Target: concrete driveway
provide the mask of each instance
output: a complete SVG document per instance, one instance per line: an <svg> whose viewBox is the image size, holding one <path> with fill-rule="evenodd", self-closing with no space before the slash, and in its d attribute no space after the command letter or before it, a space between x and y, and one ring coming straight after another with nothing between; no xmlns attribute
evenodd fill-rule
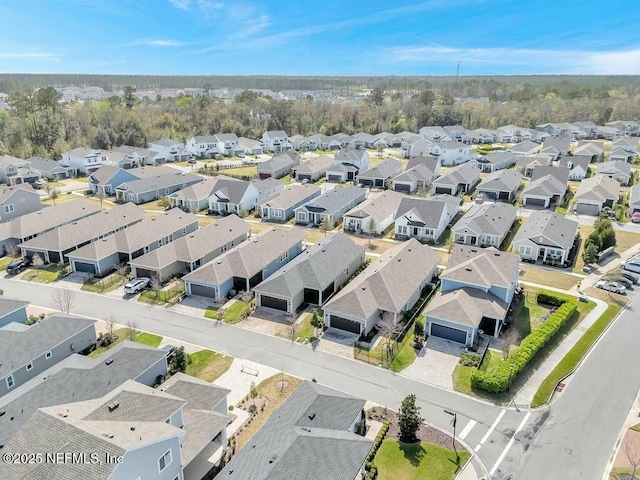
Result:
<svg viewBox="0 0 640 480"><path fill-rule="evenodd" d="M427 343L419 353L414 363L401 372L404 376L449 390L453 390L452 375L461 355L465 350L464 346L458 343L432 336L428 338Z"/></svg>
<svg viewBox="0 0 640 480"><path fill-rule="evenodd" d="M317 349L322 351L349 358L353 358L353 345L360 335L333 328L328 328L323 334L317 345Z"/></svg>

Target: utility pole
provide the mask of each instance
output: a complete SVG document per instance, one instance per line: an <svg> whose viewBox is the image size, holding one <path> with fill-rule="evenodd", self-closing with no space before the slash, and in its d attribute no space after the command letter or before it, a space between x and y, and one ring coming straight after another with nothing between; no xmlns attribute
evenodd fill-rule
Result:
<svg viewBox="0 0 640 480"><path fill-rule="evenodd" d="M456 457L458 457L458 453L457 451L455 439L456 435L457 413L445 409L444 412L445 413L453 417L451 423L453 427L453 444L454 452L456 453Z"/></svg>
<svg viewBox="0 0 640 480"><path fill-rule="evenodd" d="M456 77L460 76L459 75L460 67L460 61L457 62Z"/></svg>

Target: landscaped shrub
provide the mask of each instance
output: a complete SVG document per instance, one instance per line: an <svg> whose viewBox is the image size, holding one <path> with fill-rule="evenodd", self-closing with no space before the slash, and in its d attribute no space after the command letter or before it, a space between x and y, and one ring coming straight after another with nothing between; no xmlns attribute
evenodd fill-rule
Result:
<svg viewBox="0 0 640 480"><path fill-rule="evenodd" d="M556 312L549 316L546 322L538 329L529 334L521 343L519 349L497 368L489 372L485 372L477 370L471 373L471 383L473 387L492 393L501 393L508 389L512 380L516 377L535 356L538 351L546 344L571 317L577 309L575 302L564 302ZM548 295L557 302L559 298Z"/></svg>
<svg viewBox="0 0 640 480"><path fill-rule="evenodd" d="M390 421L386 420L381 428L367 457L366 462L372 462L386 435L388 431L390 425Z"/></svg>
<svg viewBox="0 0 640 480"><path fill-rule="evenodd" d="M543 291L542 291L537 294L536 300L538 304L543 304L555 306L560 307L568 301L566 300Z"/></svg>
<svg viewBox="0 0 640 480"><path fill-rule="evenodd" d="M462 354L461 354L459 363L464 366L475 367L479 366L480 357L477 355L475 355L464 353Z"/></svg>

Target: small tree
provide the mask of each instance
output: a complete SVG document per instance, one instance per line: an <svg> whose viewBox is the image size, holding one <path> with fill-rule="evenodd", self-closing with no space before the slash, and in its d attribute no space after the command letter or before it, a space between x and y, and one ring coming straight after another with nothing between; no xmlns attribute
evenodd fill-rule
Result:
<svg viewBox="0 0 640 480"><path fill-rule="evenodd" d="M170 206L171 208L171 200L167 197L165 196L161 196L157 203L159 207L163 209L168 209Z"/></svg>
<svg viewBox="0 0 640 480"><path fill-rule="evenodd" d="M33 268L40 268L44 266L44 261L42 255L38 253L34 253L31 260Z"/></svg>
<svg viewBox="0 0 640 480"><path fill-rule="evenodd" d="M604 250L617 244L616 234L613 228L609 227L599 232L600 239L602 244L601 249Z"/></svg>
<svg viewBox="0 0 640 480"><path fill-rule="evenodd" d="M126 264L118 264L114 267L116 273L120 278L120 282L124 282L128 274L128 268Z"/></svg>
<svg viewBox="0 0 640 480"><path fill-rule="evenodd" d="M503 340L502 346L503 352L503 358L506 362L510 354L511 347L517 343L519 339L519 332L515 327L511 327L506 330L503 334L502 340Z"/></svg>
<svg viewBox="0 0 640 480"><path fill-rule="evenodd" d="M415 395L411 394L404 398L398 412L398 424L400 431L400 441L407 443L411 443L416 442L417 438L416 434L425 418L420 417L420 407L416 406L416 399Z"/></svg>
<svg viewBox="0 0 640 480"><path fill-rule="evenodd" d="M129 321L127 325L129 329L129 337L131 341L135 341L136 338L139 332L138 331L138 325L136 321L132 320L133 321Z"/></svg>
<svg viewBox="0 0 640 480"><path fill-rule="evenodd" d="M323 233L324 231L324 236L326 237L327 232L332 230L333 226L326 216L324 217L321 222L319 226L319 228Z"/></svg>
<svg viewBox="0 0 640 480"><path fill-rule="evenodd" d="M628 430L623 441L622 447L623 451L629 462L632 468L631 480L636 480L636 473L637 469L640 465L640 438L632 430Z"/></svg>
<svg viewBox="0 0 640 480"><path fill-rule="evenodd" d="M74 301L75 293L74 291L66 288L56 289L52 296L52 302L56 309L68 314L69 313Z"/></svg>
<svg viewBox="0 0 640 480"><path fill-rule="evenodd" d="M255 399L257 398L258 394L258 392L255 383L252 381L250 384L250 390L249 394L252 399L253 403L253 407L255 408Z"/></svg>
<svg viewBox="0 0 640 480"><path fill-rule="evenodd" d="M95 199L96 198L100 201L100 205L102 208L103 204L104 199L105 201L106 195L103 190L98 190L95 195Z"/></svg>
<svg viewBox="0 0 640 480"><path fill-rule="evenodd" d="M187 363L187 356L184 347L180 346L174 350L171 362L171 368L173 373L180 372L184 373L186 371Z"/></svg>
<svg viewBox="0 0 640 480"><path fill-rule="evenodd" d="M314 336L318 336L316 334L317 330L321 330L324 326L324 319L319 313L317 309L314 309L310 323L311 325L314 329Z"/></svg>
<svg viewBox="0 0 640 480"><path fill-rule="evenodd" d="M17 244L9 244L4 246L4 248L8 256L15 258L19 257L21 253L20 249Z"/></svg>
<svg viewBox="0 0 640 480"><path fill-rule="evenodd" d="M59 190L50 183L46 183L45 189L48 195L49 199L53 201L54 205L56 204L56 200L59 198L59 194L60 194Z"/></svg>
<svg viewBox="0 0 640 480"><path fill-rule="evenodd" d="M151 277L149 285L150 285L151 290L155 292L156 299L159 295L159 293L162 288L162 283L160 280L159 276L155 274L154 273Z"/></svg>
<svg viewBox="0 0 640 480"><path fill-rule="evenodd" d="M380 142L380 143L377 144L376 147L378 154L379 157L383 157L382 156L385 146L384 148L384 144Z"/></svg>
<svg viewBox="0 0 640 480"><path fill-rule="evenodd" d="M221 308L217 310L216 315L216 319L220 321L223 321L225 317L226 313L226 310Z"/></svg>
<svg viewBox="0 0 640 480"><path fill-rule="evenodd" d="M113 339L114 332L116 323L114 318L115 317L112 316L108 317L106 321L107 323L107 332L109 336L110 340Z"/></svg>
<svg viewBox="0 0 640 480"><path fill-rule="evenodd" d="M583 254L583 260L585 264L595 263L598 253L598 248L596 244L592 243L588 243L585 247Z"/></svg>
<svg viewBox="0 0 640 480"><path fill-rule="evenodd" d="M376 227L376 222L374 218L370 217L367 225L369 232L369 245L371 245L371 240L373 235L374 235Z"/></svg>
<svg viewBox="0 0 640 480"><path fill-rule="evenodd" d="M385 355L388 365L389 361L392 340L401 332L403 326L395 321L394 313L384 311L378 323L378 326L381 334L385 340Z"/></svg>

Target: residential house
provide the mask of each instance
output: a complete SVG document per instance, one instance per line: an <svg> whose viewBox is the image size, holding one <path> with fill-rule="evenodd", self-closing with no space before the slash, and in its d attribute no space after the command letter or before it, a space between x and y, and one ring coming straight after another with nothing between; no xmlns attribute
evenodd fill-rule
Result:
<svg viewBox="0 0 640 480"><path fill-rule="evenodd" d="M222 300L232 291L249 291L303 251L303 241L306 235L301 229L283 230L274 228L264 231L239 245L234 247L188 274L183 278L187 295L197 295L211 298L216 301Z"/></svg>
<svg viewBox="0 0 640 480"><path fill-rule="evenodd" d="M321 195L321 189L313 185L306 184L302 185L291 185L281 191L258 202L255 208L260 211L261 217L263 221L285 222L294 216L295 209L311 201L315 198Z"/></svg>
<svg viewBox="0 0 640 480"><path fill-rule="evenodd" d="M358 427L364 420L364 401L313 382L304 381L280 407L270 417L265 424L252 438L250 449L241 449L221 471L218 475L228 480L269 480L294 478L298 480L313 480L318 478L336 480L352 480L363 477L365 460L372 447L372 441L355 433ZM300 469L301 465L314 467Z"/></svg>
<svg viewBox="0 0 640 480"><path fill-rule="evenodd" d="M606 122L604 126L616 128L625 136L635 136L637 137L640 133L640 124L636 121L629 120L627 121L618 120L614 121ZM637 141L636 146L637 148Z"/></svg>
<svg viewBox="0 0 640 480"><path fill-rule="evenodd" d="M365 247L356 244L348 237L340 232L329 237L323 238L305 250L296 257L254 288L257 306L270 308L282 311L292 315L308 304L321 306L365 263Z"/></svg>
<svg viewBox="0 0 640 480"><path fill-rule="evenodd" d="M93 358L75 353L47 369L40 375L30 380L24 385L15 388L9 393L0 398L0 411L4 411L6 415L0 416L0 443L9 449L9 442L33 416L38 410L47 407L98 398L108 393L128 380L134 380L149 386L153 385L167 374L167 351L132 342L125 340L98 357ZM41 447L40 451L47 452L50 445ZM36 448L33 442L28 443L32 448ZM127 424L128 431L131 425Z"/></svg>
<svg viewBox="0 0 640 480"><path fill-rule="evenodd" d="M601 138L612 141L622 136L624 132L615 127L599 126L597 127L596 136L597 138Z"/></svg>
<svg viewBox="0 0 640 480"><path fill-rule="evenodd" d="M596 163L601 161L603 154L603 145L599 142L579 142L576 148L574 149L573 154L574 157L583 158L588 158L590 163Z"/></svg>
<svg viewBox="0 0 640 480"><path fill-rule="evenodd" d="M494 200L499 200L511 202L515 199L516 193L520 187L522 176L519 172L511 170L500 170L488 174L486 178L479 183L476 188L477 193L484 193L487 198Z"/></svg>
<svg viewBox="0 0 640 480"><path fill-rule="evenodd" d="M203 181L203 177L197 175L181 172L183 173L176 173L147 176L120 184L115 190L116 200L120 202L132 202L137 204L141 204L157 200L163 196L167 196L179 190Z"/></svg>
<svg viewBox="0 0 640 480"><path fill-rule="evenodd" d="M470 193L478 182L480 178L480 168L473 162L451 168L446 174L436 179L433 183L436 194L444 194L457 195L460 193Z"/></svg>
<svg viewBox="0 0 640 480"><path fill-rule="evenodd" d="M626 162L631 163L633 162L634 154L622 148L619 147L611 150L608 157L610 161L622 161Z"/></svg>
<svg viewBox="0 0 640 480"><path fill-rule="evenodd" d="M552 147L559 152L559 156L566 155L569 151L571 142L571 138L567 135L563 136L550 136L545 138L542 144L543 149L540 153L546 153L544 150L547 148Z"/></svg>
<svg viewBox="0 0 640 480"><path fill-rule="evenodd" d="M40 174L41 178L44 178L50 181L59 181L68 178L72 178L76 176L76 170L74 167L67 165L63 162L47 158L37 157L30 157L25 162L29 162L31 170L35 170Z"/></svg>
<svg viewBox="0 0 640 480"><path fill-rule="evenodd" d="M616 148L620 148L636 155L638 154L638 139L636 138L622 137L617 139L612 142L612 150L615 150Z"/></svg>
<svg viewBox="0 0 640 480"><path fill-rule="evenodd" d="M596 138L597 132L597 126L594 122L588 121L581 121L577 122L573 122L573 125L586 134L586 138Z"/></svg>
<svg viewBox="0 0 640 480"><path fill-rule="evenodd" d="M546 133L550 136L556 137L563 136L567 136L571 138L577 138L582 130L575 125L570 123L548 123L536 126L536 130L542 132Z"/></svg>
<svg viewBox="0 0 640 480"><path fill-rule="evenodd" d="M376 147L375 143L377 139L376 136L365 132L361 132L354 135L352 140L349 146L352 148L359 149L371 148L372 149Z"/></svg>
<svg viewBox="0 0 640 480"><path fill-rule="evenodd" d="M582 214L598 216L604 207L613 207L614 203L618 201L620 197L620 183L616 180L604 175L596 175L586 179L581 182L574 196L574 204L573 209L576 214Z"/></svg>
<svg viewBox="0 0 640 480"><path fill-rule="evenodd" d="M151 166L126 169L112 165L103 165L91 173L88 177L88 182L89 190L94 194L102 194L106 196L114 196L116 192L116 188L124 183L155 176L177 174L180 172L175 169L167 166Z"/></svg>
<svg viewBox="0 0 640 480"><path fill-rule="evenodd" d="M42 257L45 263L67 262L67 254L88 244L99 240L120 230L131 226L143 220L146 212L130 202L110 210L86 217L72 223L68 223L34 237L20 244L22 255L30 257L37 253Z"/></svg>
<svg viewBox="0 0 640 480"><path fill-rule="evenodd" d="M424 198L405 197L401 201L397 211L395 225L395 234L397 238L415 238L422 241L432 241L437 242L447 226L451 223L458 212L460 201L458 197L443 194L432 197Z"/></svg>
<svg viewBox="0 0 640 480"><path fill-rule="evenodd" d="M316 149L311 147L311 143L308 138L302 135L297 134L289 137L289 142L294 150L299 151L312 151Z"/></svg>
<svg viewBox="0 0 640 480"><path fill-rule="evenodd" d="M519 255L499 251L492 247L484 249L463 245L455 245L449 259L446 270L441 276L441 287L425 310L425 332L430 335L442 338L469 346L477 344L479 334L484 333L497 338L506 318L518 284L519 268Z"/></svg>
<svg viewBox="0 0 640 480"><path fill-rule="evenodd" d="M429 155L424 155L422 156L415 156L409 157L406 168L407 170L416 166L420 164L425 166L435 173L436 177L439 175L441 166L440 159L437 157Z"/></svg>
<svg viewBox="0 0 640 480"><path fill-rule="evenodd" d="M0 397L4 396L42 373L49 368L72 354L81 352L96 342L95 320L58 313L56 313L30 326L23 323L12 323L0 328Z"/></svg>
<svg viewBox="0 0 640 480"><path fill-rule="evenodd" d="M153 141L149 145L149 150L158 154L170 162L181 162L189 160L192 155L190 151L186 149L185 144L177 140L165 138Z"/></svg>
<svg viewBox="0 0 640 480"><path fill-rule="evenodd" d="M444 126L443 128L452 141L456 141L465 143L470 144L472 139L467 133L467 130L461 125L453 125L451 126Z"/></svg>
<svg viewBox="0 0 640 480"><path fill-rule="evenodd" d="M553 156L545 154L537 154L529 156L522 156L517 159L516 164L516 170L526 177L531 177L533 171L535 167L542 166L548 166L552 165Z"/></svg>
<svg viewBox="0 0 640 480"><path fill-rule="evenodd" d="M390 148L398 148L402 146L403 141L410 137L414 137L417 135L413 132L401 132L394 134L384 132L379 134L379 139L383 139L386 146Z"/></svg>
<svg viewBox="0 0 640 480"><path fill-rule="evenodd" d="M314 134L307 138L310 150L326 150L337 151L342 148L342 143L340 138L335 136L329 136L321 134Z"/></svg>
<svg viewBox="0 0 640 480"><path fill-rule="evenodd" d="M251 232L251 226L234 214L219 219L203 228L194 231L130 261L131 272L134 277L156 277L163 282L175 276L179 276L193 271L248 239Z"/></svg>
<svg viewBox="0 0 640 480"><path fill-rule="evenodd" d="M610 178L618 181L621 185L626 186L631 183L632 175L631 164L625 161L614 161L616 160L599 163L596 167L595 175L604 175Z"/></svg>
<svg viewBox="0 0 640 480"><path fill-rule="evenodd" d="M277 153L285 151L291 149L291 145L288 139L288 135L283 131L268 131L263 134L261 138L261 142L266 152L267 151Z"/></svg>
<svg viewBox="0 0 640 480"><path fill-rule="evenodd" d="M334 159L327 155L321 155L312 158L293 167L293 176L297 182L307 181L310 182L315 182L325 177L326 171L333 165Z"/></svg>
<svg viewBox="0 0 640 480"><path fill-rule="evenodd" d="M542 148L539 153L542 155L546 155L551 157L553 160L557 160L561 157L561 153L559 149L553 146L548 146Z"/></svg>
<svg viewBox="0 0 640 480"><path fill-rule="evenodd" d="M162 153L154 151L144 148L125 145L114 147L111 153L116 152L123 155L123 162L128 165L127 168L141 167L147 165L151 166L159 164L163 164L170 160L171 157Z"/></svg>
<svg viewBox="0 0 640 480"><path fill-rule="evenodd" d="M108 152L102 150L79 147L72 150L62 153L62 162L67 165L76 169L76 171L83 175L88 175L90 174L104 164L109 162Z"/></svg>
<svg viewBox="0 0 640 480"><path fill-rule="evenodd" d="M487 129L478 129L474 130L467 131L467 135L471 138L471 142L475 144L492 144L497 140L495 131Z"/></svg>
<svg viewBox="0 0 640 480"><path fill-rule="evenodd" d="M400 203L405 196L392 190L388 190L383 192L371 194L367 199L357 206L345 213L343 217L343 231L381 235L394 223Z"/></svg>
<svg viewBox="0 0 640 480"><path fill-rule="evenodd" d="M568 219L563 216L547 210L534 211L527 219L516 235L512 243L513 252L519 254L522 260L533 262L539 261L544 263L563 266L568 263L570 253L575 245L578 228L578 222Z"/></svg>
<svg viewBox="0 0 640 480"><path fill-rule="evenodd" d="M198 218L194 215L182 211L178 209L174 209L119 231L68 253L67 256L73 272L82 272L98 276L103 276L109 273L118 265L125 264L134 259L184 236L192 233L198 229Z"/></svg>
<svg viewBox="0 0 640 480"><path fill-rule="evenodd" d="M489 173L499 170L506 169L515 165L518 157L513 153L505 151L499 151L488 155L484 155L472 160L471 163L475 163L482 172Z"/></svg>
<svg viewBox="0 0 640 480"><path fill-rule="evenodd" d="M74 201L54 206L18 217L0 224L0 244L3 253L15 250L19 253L17 245L66 224L74 223L84 218L100 213L102 210L96 202L88 202L82 198Z"/></svg>
<svg viewBox="0 0 640 480"><path fill-rule="evenodd" d="M323 307L325 326L360 335L367 335L383 317L391 317L395 323L400 322L419 300L425 287L430 284L435 275L440 256L427 245L423 245L415 239L411 239L387 250L374 260L359 274L354 278L328 302Z"/></svg>
<svg viewBox="0 0 640 480"><path fill-rule="evenodd" d="M42 177L41 173L34 169L32 169L29 161L20 159L9 155L0 155L0 182L5 183L8 185L15 185L25 183L33 183Z"/></svg>
<svg viewBox="0 0 640 480"><path fill-rule="evenodd" d="M449 142L454 141L455 136L450 136L448 132L443 127L439 126L426 126L419 129L419 134L423 137L431 142Z"/></svg>
<svg viewBox="0 0 640 480"><path fill-rule="evenodd" d="M495 203L491 204L474 205L453 225L451 229L453 236L454 242L467 245L483 247L486 246L493 246L499 249L510 231L516 219L517 208L512 205L501 203Z"/></svg>
<svg viewBox="0 0 640 480"><path fill-rule="evenodd" d="M344 214L351 209L365 200L367 196L367 190L354 186L342 188L334 188L302 205L294 209L296 223L310 225L319 225L325 222L332 227L340 222Z"/></svg>
<svg viewBox="0 0 640 480"><path fill-rule="evenodd" d="M629 200L628 215L630 219L633 215L633 214L640 210L640 184L636 184L631 187L629 196Z"/></svg>
<svg viewBox="0 0 640 480"><path fill-rule="evenodd" d="M358 174L367 170L369 163L369 155L366 150L346 149L342 149L336 156L332 166L327 170L325 175L327 181L342 183L348 181L354 181Z"/></svg>
<svg viewBox="0 0 640 480"><path fill-rule="evenodd" d="M506 151L513 153L518 157L528 156L533 155L539 151L541 147L541 145L535 142L528 140L524 141L509 147Z"/></svg>
<svg viewBox="0 0 640 480"><path fill-rule="evenodd" d="M4 296L0 298L0 331L4 327L12 323L25 324L28 319L26 309L30 302L8 298Z"/></svg>
<svg viewBox="0 0 640 480"><path fill-rule="evenodd" d="M269 178L265 179L253 179L250 183L255 186L258 192L258 200L262 200L279 192L285 188L285 184L283 181L273 178Z"/></svg>
<svg viewBox="0 0 640 480"><path fill-rule="evenodd" d="M238 137L238 145L243 147L245 155L253 155L255 156L264 154L264 148L260 142L256 140L251 139L244 137Z"/></svg>
<svg viewBox="0 0 640 480"><path fill-rule="evenodd" d="M374 167L360 173L356 176L355 183L366 186L384 188L387 186L387 182L395 175L402 171L402 164L397 159L389 158L388 159Z"/></svg>
<svg viewBox="0 0 640 480"><path fill-rule="evenodd" d="M414 157L410 158L407 167L404 172L401 172L391 178L391 186L393 190L402 192L411 193L417 190L425 191L433 182L437 177L440 171L440 162L438 158L430 156L423 156L421 157Z"/></svg>
<svg viewBox="0 0 640 480"><path fill-rule="evenodd" d="M528 129L514 125L504 125L506 126L498 127L496 134L496 140L501 143L518 143L527 140L533 140L533 133Z"/></svg>
<svg viewBox="0 0 640 480"><path fill-rule="evenodd" d="M443 142L431 144L428 153L439 158L441 166L452 166L461 164L473 159L476 155L470 151L470 145L460 142ZM411 155L424 155L424 153L416 152Z"/></svg>
<svg viewBox="0 0 640 480"><path fill-rule="evenodd" d="M301 157L298 153L290 151L285 151L274 155L271 159L261 163L257 167L257 174L259 179L275 178L276 179L281 178L292 173L293 169L300 164Z"/></svg>
<svg viewBox="0 0 640 480"><path fill-rule="evenodd" d="M246 183L241 180L223 175L219 175L215 177L206 177L203 181L177 191L167 196L173 207L177 207L187 212L193 213L197 213L202 211L208 209L210 198L220 186L224 182L228 182L232 181Z"/></svg>
<svg viewBox="0 0 640 480"><path fill-rule="evenodd" d="M590 160L586 157L576 157L568 156L560 159L559 164L558 162L559 167L564 167L569 168L569 180L580 181L586 178L589 172L589 166Z"/></svg>
<svg viewBox="0 0 640 480"><path fill-rule="evenodd" d="M567 189L567 183L570 171L567 167L557 167L549 166L545 167L539 166L533 170L531 181L525 187L522 192L522 201L524 207L540 207L549 208L556 205L560 205L564 203Z"/></svg>
<svg viewBox="0 0 640 480"><path fill-rule="evenodd" d="M218 179L208 200L208 208L210 213L213 213L226 215L232 213L239 214L243 212L248 212L254 209L260 197L260 192L254 183L233 179L234 180Z"/></svg>
<svg viewBox="0 0 640 480"><path fill-rule="evenodd" d="M21 216L40 211L42 207L40 196L30 184L18 184L14 186L0 186L0 222L6 222Z"/></svg>
<svg viewBox="0 0 640 480"><path fill-rule="evenodd" d="M218 141L215 135L205 135L201 136L194 136L187 140L186 148L190 153L192 155L199 158L215 158L220 153L218 149Z"/></svg>
<svg viewBox="0 0 640 480"><path fill-rule="evenodd" d="M412 156L422 156L428 154L432 149L433 143L419 135L412 135L402 140L401 147L398 151L398 154L404 158L408 158Z"/></svg>
<svg viewBox="0 0 640 480"><path fill-rule="evenodd" d="M238 137L233 133L219 133L214 136L217 142L217 149L220 154L227 156L233 156L245 153L245 147L240 145Z"/></svg>

